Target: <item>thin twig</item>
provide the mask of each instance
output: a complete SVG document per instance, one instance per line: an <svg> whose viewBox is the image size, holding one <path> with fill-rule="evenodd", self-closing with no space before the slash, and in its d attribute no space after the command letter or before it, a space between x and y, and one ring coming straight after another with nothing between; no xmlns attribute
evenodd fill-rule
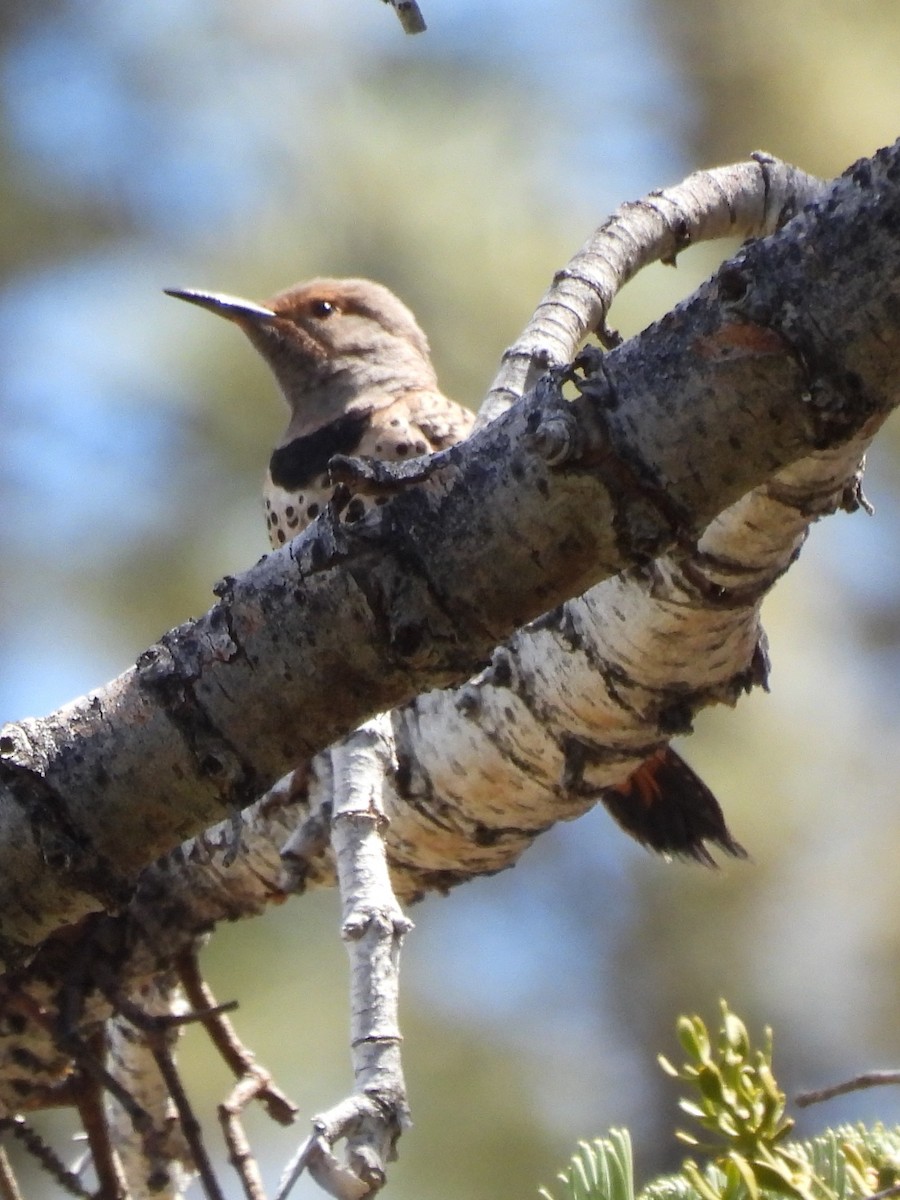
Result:
<svg viewBox="0 0 900 1200"><path fill-rule="evenodd" d="M865 1199L867 1200L888 1200L888 1198L900 1195L900 1183L896 1183L890 1187L875 1193Z"/></svg>
<svg viewBox="0 0 900 1200"><path fill-rule="evenodd" d="M99 1196L106 1200L124 1200L128 1191L126 1182L109 1137L109 1127L103 1104L103 1086L94 1080L82 1075L83 1083L77 1094L76 1103L90 1150L90 1159L98 1182Z"/></svg>
<svg viewBox="0 0 900 1200"><path fill-rule="evenodd" d="M169 1046L160 1035L148 1031L146 1035L149 1047L177 1112L183 1133L208 1200L226 1200L214 1172L203 1138L202 1129L194 1113L177 1071Z"/></svg>
<svg viewBox="0 0 900 1200"><path fill-rule="evenodd" d="M422 13L416 0L384 0L391 3L406 34L417 34L425 31L427 27Z"/></svg>
<svg viewBox="0 0 900 1200"><path fill-rule="evenodd" d="M821 192L825 184L763 152L756 152L747 162L696 172L676 186L652 192L639 201L622 204L596 231L557 275L524 330L504 354L501 367L480 410L476 428L481 428L534 386L548 368L567 365L586 336L593 331L605 346L614 346L620 337L606 325L609 309L622 287L650 262L674 263L679 252L690 245L727 236L759 236L773 231L784 220Z"/></svg>
<svg viewBox="0 0 900 1200"><path fill-rule="evenodd" d="M161 1033L196 1023L205 1024L208 1019L237 1009L238 1001L228 1001L220 1004L214 1003L197 1009L193 1008L181 1013L149 1013L126 997L115 995L112 999L121 1015L142 1031L150 1033Z"/></svg>
<svg viewBox="0 0 900 1200"><path fill-rule="evenodd" d="M0 1146L0 1200L23 1200L11 1163L4 1147Z"/></svg>
<svg viewBox="0 0 900 1200"><path fill-rule="evenodd" d="M795 1102L800 1108L823 1102L838 1096L859 1090L880 1086L887 1086L900 1084L900 1071L896 1070L889 1071L874 1071L861 1074L839 1084L818 1090L808 1091L800 1094L795 1098ZM889 1192L884 1194L893 1194Z"/></svg>
<svg viewBox="0 0 900 1200"><path fill-rule="evenodd" d="M70 1194L82 1200L95 1200L94 1194L83 1186L77 1175L70 1171L46 1142L30 1127L22 1116L0 1119L0 1133L8 1131L17 1139L40 1164L47 1173Z"/></svg>
<svg viewBox="0 0 900 1200"><path fill-rule="evenodd" d="M275 1200L286 1200L293 1187L305 1170L311 1158L321 1147L321 1137L315 1133L308 1136L298 1149L294 1157L288 1164L283 1173Z"/></svg>
<svg viewBox="0 0 900 1200"><path fill-rule="evenodd" d="M259 1093L264 1081L249 1074L237 1083L225 1101L220 1104L218 1109L219 1119L229 1152L229 1160L240 1180L247 1200L267 1200L260 1171L241 1120L241 1113Z"/></svg>
<svg viewBox="0 0 900 1200"><path fill-rule="evenodd" d="M189 1003L216 1049L237 1080L242 1081L251 1075L259 1085L253 1095L261 1100L270 1116L279 1123L286 1126L292 1124L298 1109L283 1092L275 1086L269 1073L259 1065L254 1056L241 1042L225 1013L231 1010L233 1004L217 1004L214 996L201 974L196 954L187 950L176 959L176 968Z"/></svg>
<svg viewBox="0 0 900 1200"><path fill-rule="evenodd" d="M227 1098L219 1106L218 1115L229 1152L229 1160L237 1173L248 1200L266 1200L260 1172L243 1127L240 1115L253 1099L260 1099L271 1117L283 1125L290 1125L296 1117L297 1107L275 1086L269 1073L258 1064L254 1056L240 1041L231 1023L224 1014L229 1006L216 1004L214 995L202 976L196 952L191 948L177 958L176 968L187 998L220 1056L237 1079L237 1083Z"/></svg>
<svg viewBox="0 0 900 1200"><path fill-rule="evenodd" d="M88 1077L112 1095L125 1111L138 1132L144 1134L152 1129L152 1121L149 1113L141 1106L121 1083L110 1073L77 1033L71 1032L59 1034L58 1045L75 1060L86 1081Z"/></svg>

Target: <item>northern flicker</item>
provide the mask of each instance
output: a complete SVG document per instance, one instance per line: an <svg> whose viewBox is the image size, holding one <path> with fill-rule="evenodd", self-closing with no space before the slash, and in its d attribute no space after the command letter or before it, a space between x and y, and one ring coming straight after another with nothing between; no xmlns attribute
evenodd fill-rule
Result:
<svg viewBox="0 0 900 1200"><path fill-rule="evenodd" d="M220 294L170 289L168 293L226 317L241 327L274 373L291 411L290 423L270 459L264 490L269 539L274 549L291 540L322 511L334 489L327 476L327 464L336 453L392 461L430 454L466 438L474 422L474 412L442 396L430 359L427 341L410 310L385 287L366 280L316 279L282 291L262 305ZM354 496L344 513L345 520L357 520L370 502Z"/></svg>
<svg viewBox="0 0 900 1200"><path fill-rule="evenodd" d="M291 412L287 428L271 457L264 488L268 536L275 550L293 538L323 511L334 490L327 473L329 459L338 454L392 461L434 453L466 438L474 423L474 413L441 394L424 335L411 311L385 287L367 280L319 278L287 288L262 304L223 294L186 289L167 289L167 293L229 319L241 328L271 368ZM618 824L637 841L663 854L685 856L713 866L707 841L738 857L745 852L731 836L716 798L681 757L667 745L654 753L622 784L599 795ZM358 520L373 501L357 496L343 509L343 520Z"/></svg>

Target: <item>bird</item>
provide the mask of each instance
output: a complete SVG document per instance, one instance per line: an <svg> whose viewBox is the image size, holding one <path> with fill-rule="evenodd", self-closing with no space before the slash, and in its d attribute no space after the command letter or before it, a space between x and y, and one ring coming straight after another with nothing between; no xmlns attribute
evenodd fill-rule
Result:
<svg viewBox="0 0 900 1200"><path fill-rule="evenodd" d="M335 491L327 466L337 454L393 463L437 452L466 439L474 426L475 413L441 393L425 335L410 309L385 286L366 279L316 278L282 290L261 304L223 293L184 288L167 288L165 293L228 319L241 329L271 369L290 412L289 424L270 457L264 488L268 537L273 550L285 545L325 511ZM622 784L601 791L599 797L620 827L641 844L668 857L682 857L715 866L707 842L738 858L747 854L733 838L714 794L668 743L653 752ZM385 497L353 496L342 508L340 520L359 521L373 505L384 502Z"/></svg>
<svg viewBox="0 0 900 1200"><path fill-rule="evenodd" d="M368 280L319 278L290 287L261 305L224 294L185 289L166 289L167 293L231 320L242 329L272 370L291 411L289 424L271 457L263 490L270 543L275 550L296 536L323 511L335 489L327 474L329 461L337 454L395 462L440 451L469 436L476 414L440 393L426 338L409 308L384 286ZM344 508L343 519L354 522L385 497L354 496Z"/></svg>

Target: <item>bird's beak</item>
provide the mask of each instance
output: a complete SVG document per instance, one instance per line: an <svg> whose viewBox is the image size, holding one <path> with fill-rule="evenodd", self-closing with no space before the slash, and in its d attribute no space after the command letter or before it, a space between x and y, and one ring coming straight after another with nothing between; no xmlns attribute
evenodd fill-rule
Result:
<svg viewBox="0 0 900 1200"><path fill-rule="evenodd" d="M232 321L258 324L276 319L278 314L268 308L240 298L225 294L208 292L191 289L183 289L165 288L165 294L195 304Z"/></svg>

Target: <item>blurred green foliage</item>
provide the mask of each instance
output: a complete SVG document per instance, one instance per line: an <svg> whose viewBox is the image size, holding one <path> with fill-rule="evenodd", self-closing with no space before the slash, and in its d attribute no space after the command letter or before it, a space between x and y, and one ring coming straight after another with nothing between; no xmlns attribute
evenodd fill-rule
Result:
<svg viewBox="0 0 900 1200"><path fill-rule="evenodd" d="M568 1168L559 1174L558 1200L695 1200L858 1200L895 1187L900 1181L900 1127L838 1126L801 1143L785 1141L795 1122L786 1115L786 1098L774 1077L772 1033L767 1027L762 1048L752 1048L745 1024L722 1002L718 1036L714 1041L703 1020L695 1015L678 1019L678 1036L688 1060L678 1069L663 1056L658 1060L666 1073L688 1087L690 1093L679 1100L679 1106L703 1131L703 1142L694 1133L676 1132L681 1141L705 1154L702 1164L688 1158L678 1173L655 1179L635 1193L631 1140L626 1130L613 1129L607 1137L581 1143ZM555 1200L548 1190L540 1189L542 1200Z"/></svg>

